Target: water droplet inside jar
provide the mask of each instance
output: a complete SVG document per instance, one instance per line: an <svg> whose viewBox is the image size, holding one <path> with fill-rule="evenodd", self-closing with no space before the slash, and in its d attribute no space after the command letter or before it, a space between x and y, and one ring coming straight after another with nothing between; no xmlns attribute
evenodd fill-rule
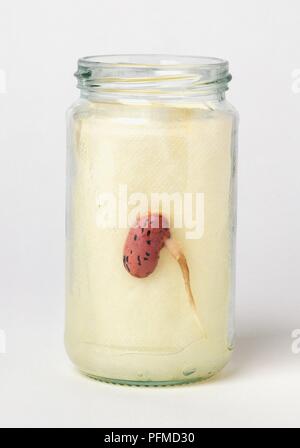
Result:
<svg viewBox="0 0 300 448"><path fill-rule="evenodd" d="M183 375L185 376L189 376L195 373L197 369L195 368L185 368L187 369L183 370Z"/></svg>

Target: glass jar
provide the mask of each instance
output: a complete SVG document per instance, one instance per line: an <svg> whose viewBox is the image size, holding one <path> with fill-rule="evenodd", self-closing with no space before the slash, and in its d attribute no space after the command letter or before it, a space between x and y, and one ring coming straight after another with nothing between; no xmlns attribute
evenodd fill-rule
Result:
<svg viewBox="0 0 300 448"><path fill-rule="evenodd" d="M225 366L231 355L233 344L234 247L236 213L236 190L235 186L237 113L224 97L230 78L227 62L216 58L130 55L89 57L79 60L77 75L81 96L68 112L67 262L66 321L65 343L70 358L81 371L97 379L122 384L151 385L170 385L202 380L211 377Z"/></svg>

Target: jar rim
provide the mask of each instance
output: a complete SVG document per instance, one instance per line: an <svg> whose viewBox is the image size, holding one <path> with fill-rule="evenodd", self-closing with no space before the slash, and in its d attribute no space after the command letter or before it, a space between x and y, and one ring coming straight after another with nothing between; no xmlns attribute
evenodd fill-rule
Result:
<svg viewBox="0 0 300 448"><path fill-rule="evenodd" d="M104 95L111 94L138 96L160 96L169 97L196 96L214 93L222 93L226 91L231 78L228 61L214 57L156 54L114 54L82 57L78 62L78 69L75 75L78 80L78 87L83 91L91 93Z"/></svg>
<svg viewBox="0 0 300 448"><path fill-rule="evenodd" d="M97 66L101 65L106 66L117 66L140 67L209 67L215 68L216 66L221 67L228 67L228 62L227 60L215 57L211 57L188 55L155 54L110 54L106 55L97 55L82 57L78 60L78 65L83 66Z"/></svg>

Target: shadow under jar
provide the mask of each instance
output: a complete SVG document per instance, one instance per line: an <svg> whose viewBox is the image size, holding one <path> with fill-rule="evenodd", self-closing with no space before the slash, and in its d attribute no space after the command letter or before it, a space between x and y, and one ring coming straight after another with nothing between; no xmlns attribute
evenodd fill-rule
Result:
<svg viewBox="0 0 300 448"><path fill-rule="evenodd" d="M230 77L227 61L214 58L154 55L124 55L80 58L76 75L81 93L80 99L68 110L68 139L66 317L65 345L70 358L81 372L104 381L136 385L174 385L206 379L220 371L230 359L233 343L234 252L236 204L236 147L237 113L224 97Z"/></svg>

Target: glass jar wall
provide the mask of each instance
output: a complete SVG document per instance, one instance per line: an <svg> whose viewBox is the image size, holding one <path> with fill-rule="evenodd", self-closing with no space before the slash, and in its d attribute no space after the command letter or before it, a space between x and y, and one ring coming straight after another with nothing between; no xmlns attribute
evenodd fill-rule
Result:
<svg viewBox="0 0 300 448"><path fill-rule="evenodd" d="M80 59L77 75L81 96L68 112L67 259L66 318L65 342L70 359L82 372L101 380L119 383L153 385L179 384L208 378L222 369L230 358L233 342L234 251L236 194L235 190L237 113L225 98L229 76L227 62L213 58L154 56L105 56Z"/></svg>

